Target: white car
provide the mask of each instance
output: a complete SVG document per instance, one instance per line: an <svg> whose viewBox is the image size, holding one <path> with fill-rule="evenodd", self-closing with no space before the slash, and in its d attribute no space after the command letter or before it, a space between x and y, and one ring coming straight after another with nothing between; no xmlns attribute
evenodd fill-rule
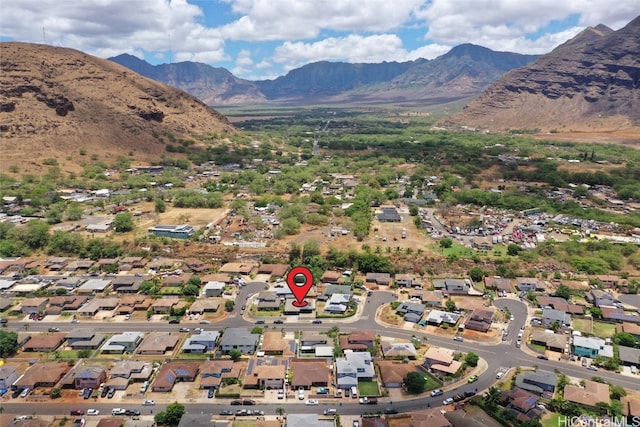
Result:
<svg viewBox="0 0 640 427"><path fill-rule="evenodd" d="M307 405L318 405L319 403L319 401L315 399L309 399L305 401L306 406Z"/></svg>
<svg viewBox="0 0 640 427"><path fill-rule="evenodd" d="M88 409L86 412L87 416L88 415L96 416L100 414L100 411L97 409Z"/></svg>
<svg viewBox="0 0 640 427"><path fill-rule="evenodd" d="M451 398L448 398L443 401L443 405L448 405L454 403L454 399L450 397Z"/></svg>
<svg viewBox="0 0 640 427"><path fill-rule="evenodd" d="M496 375L496 379L500 379L504 376L504 372L498 372Z"/></svg>
<svg viewBox="0 0 640 427"><path fill-rule="evenodd" d="M431 391L431 397L439 396L443 394L443 390L439 389L436 389Z"/></svg>
<svg viewBox="0 0 640 427"><path fill-rule="evenodd" d="M155 405L155 401L153 400L145 400L144 402L143 400L142 406L153 406Z"/></svg>

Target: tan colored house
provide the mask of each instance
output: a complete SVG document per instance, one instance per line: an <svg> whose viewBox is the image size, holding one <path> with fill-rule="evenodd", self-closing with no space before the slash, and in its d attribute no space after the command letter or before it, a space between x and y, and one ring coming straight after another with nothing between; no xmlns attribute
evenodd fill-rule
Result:
<svg viewBox="0 0 640 427"><path fill-rule="evenodd" d="M27 314L43 312L49 300L50 299L42 297L40 298L28 298L22 301L21 306L21 313Z"/></svg>
<svg viewBox="0 0 640 427"><path fill-rule="evenodd" d="M179 302L179 298L161 298L154 301L151 307L155 314L166 314L170 313L172 307L176 306Z"/></svg>
<svg viewBox="0 0 640 427"><path fill-rule="evenodd" d="M286 368L284 364L278 363L280 359L272 359L277 363L273 364L268 364L264 363L260 365L256 364L252 367L251 372L247 372L244 382L244 388L275 389L282 389L284 384L284 380L286 373Z"/></svg>
<svg viewBox="0 0 640 427"><path fill-rule="evenodd" d="M568 401L591 407L595 407L598 402L604 402L608 404L610 403L610 394L609 385L588 380L586 380L584 387L573 385L566 385L564 391L564 399Z"/></svg>
<svg viewBox="0 0 640 427"><path fill-rule="evenodd" d="M138 347L137 353L141 355L164 355L166 352L173 351L178 343L180 338L178 334L167 332L150 332Z"/></svg>
<svg viewBox="0 0 640 427"><path fill-rule="evenodd" d="M441 411L440 408L432 408L428 409L412 412L394 417L388 425L392 427L450 427L453 425L447 419Z"/></svg>
<svg viewBox="0 0 640 427"><path fill-rule="evenodd" d="M257 271L257 264L249 263L227 263L219 268L219 273L223 273L241 275L250 275Z"/></svg>
<svg viewBox="0 0 640 427"><path fill-rule="evenodd" d="M32 389L39 387L54 387L63 377L69 370L70 368L67 362L38 362L29 368L13 385L18 389L23 389L28 387Z"/></svg>
<svg viewBox="0 0 640 427"><path fill-rule="evenodd" d="M439 371L448 374L454 374L460 369L462 362L454 360L454 350L439 347L431 346L425 354L425 360L422 366L428 369Z"/></svg>
<svg viewBox="0 0 640 427"><path fill-rule="evenodd" d="M241 362L234 362L228 359L223 360L211 360L203 362L200 367L201 380L200 381L200 388L202 389L219 388L224 378L229 378L240 379L242 374L245 369L245 364Z"/></svg>
<svg viewBox="0 0 640 427"><path fill-rule="evenodd" d="M261 349L266 355L282 355L286 353L290 353L290 348L289 341L283 338L281 332L277 331L269 331L263 333L263 341Z"/></svg>
<svg viewBox="0 0 640 427"><path fill-rule="evenodd" d="M415 365L407 363L402 363L389 360L382 360L377 362L383 385L387 388L398 388L402 387L405 378L409 373L418 370Z"/></svg>
<svg viewBox="0 0 640 427"><path fill-rule="evenodd" d="M66 332L58 332L56 333L38 335L32 336L30 340L23 346L23 351L28 352L52 352L59 348L64 342L66 338Z"/></svg>

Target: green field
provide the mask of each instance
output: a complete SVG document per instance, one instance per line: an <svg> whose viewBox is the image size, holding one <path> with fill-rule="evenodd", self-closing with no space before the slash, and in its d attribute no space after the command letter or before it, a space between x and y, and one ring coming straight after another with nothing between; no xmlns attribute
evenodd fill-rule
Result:
<svg viewBox="0 0 640 427"><path fill-rule="evenodd" d="M379 396L380 394L379 388L377 382L373 381L369 382L359 382L358 385L358 389L359 395L364 396Z"/></svg>
<svg viewBox="0 0 640 427"><path fill-rule="evenodd" d="M441 386L441 383L436 378L431 375L427 373L425 373L423 377L424 377L425 383L425 390L432 390L437 388Z"/></svg>
<svg viewBox="0 0 640 427"><path fill-rule="evenodd" d="M591 334L602 338L606 338L611 337L615 334L616 330L615 324L605 323L606 322L593 321L593 331L592 328L592 320L588 318L573 318L574 329L584 333Z"/></svg>

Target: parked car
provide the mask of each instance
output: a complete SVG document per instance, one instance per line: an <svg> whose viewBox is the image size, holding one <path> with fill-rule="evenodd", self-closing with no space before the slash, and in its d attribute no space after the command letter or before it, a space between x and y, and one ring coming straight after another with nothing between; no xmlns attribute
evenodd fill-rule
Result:
<svg viewBox="0 0 640 427"><path fill-rule="evenodd" d="M279 319L276 320L275 319L273 323L276 324L282 324L284 323L283 320Z"/></svg>
<svg viewBox="0 0 640 427"><path fill-rule="evenodd" d="M335 415L337 414L337 410L334 408L330 408L332 409L325 409L323 412L323 414L327 416L328 415Z"/></svg>
<svg viewBox="0 0 640 427"><path fill-rule="evenodd" d="M392 408L385 408L384 413L385 414L398 414L398 411L396 409Z"/></svg>
<svg viewBox="0 0 640 427"><path fill-rule="evenodd" d="M114 388L110 388L107 394L107 398L110 399L114 397L115 393L116 390Z"/></svg>
<svg viewBox="0 0 640 427"><path fill-rule="evenodd" d="M223 415L227 416L229 415L233 415L233 411L229 410L223 410L219 412L219 415Z"/></svg>
<svg viewBox="0 0 640 427"><path fill-rule="evenodd" d="M215 394L215 389L213 388L209 388L207 396L209 398L213 398Z"/></svg>
<svg viewBox="0 0 640 427"><path fill-rule="evenodd" d="M431 391L431 397L434 397L439 396L443 394L443 390L439 389L435 389Z"/></svg>
<svg viewBox="0 0 640 427"><path fill-rule="evenodd" d="M153 406L155 405L155 401L153 400L145 400L144 402L143 400L142 406Z"/></svg>
<svg viewBox="0 0 640 427"><path fill-rule="evenodd" d="M179 332L183 332L187 333L190 332L190 329L185 327L181 327L179 330Z"/></svg>
<svg viewBox="0 0 640 427"><path fill-rule="evenodd" d="M171 324L179 324L180 322L180 320L175 318L171 319L170 319L168 323Z"/></svg>
<svg viewBox="0 0 640 427"><path fill-rule="evenodd" d="M322 324L322 320L318 319L314 320L313 319L312 324Z"/></svg>
<svg viewBox="0 0 640 427"><path fill-rule="evenodd" d="M256 403L256 401L251 399L243 399L242 402L243 405L249 405L247 406L255 405Z"/></svg>
<svg viewBox="0 0 640 427"><path fill-rule="evenodd" d="M97 409L88 409L86 412L87 415L96 416L100 414L100 411Z"/></svg>
<svg viewBox="0 0 640 427"><path fill-rule="evenodd" d="M504 376L504 372L498 372L496 375L496 379L500 379Z"/></svg>
<svg viewBox="0 0 640 427"><path fill-rule="evenodd" d="M263 320L257 320L255 323L256 325L265 324L265 321Z"/></svg>
<svg viewBox="0 0 640 427"><path fill-rule="evenodd" d="M57 327L50 327L49 329L48 327L48 332L58 332L61 330Z"/></svg>
<svg viewBox="0 0 640 427"><path fill-rule="evenodd" d="M598 371L598 368L597 367L593 365L589 365L586 369L593 371Z"/></svg>
<svg viewBox="0 0 640 427"><path fill-rule="evenodd" d="M454 399L450 397L444 400L443 401L443 405L448 405L454 403Z"/></svg>
<svg viewBox="0 0 640 427"><path fill-rule="evenodd" d="M455 341L462 342L464 341L464 338L461 336L456 336L452 339Z"/></svg>
<svg viewBox="0 0 640 427"><path fill-rule="evenodd" d="M131 416L140 415L140 410L136 409L126 409L125 411L125 415Z"/></svg>
<svg viewBox="0 0 640 427"><path fill-rule="evenodd" d="M78 416L83 415L85 415L85 411L81 409L70 410L70 415Z"/></svg>
<svg viewBox="0 0 640 427"><path fill-rule="evenodd" d="M477 375L473 375L468 378L468 383L472 383L478 380L478 376Z"/></svg>
<svg viewBox="0 0 640 427"><path fill-rule="evenodd" d="M278 390L277 395L277 399L284 399L284 390Z"/></svg>
<svg viewBox="0 0 640 427"><path fill-rule="evenodd" d="M230 405L234 406L238 406L242 405L242 400L232 400L230 403Z"/></svg>
<svg viewBox="0 0 640 427"><path fill-rule="evenodd" d="M453 396L454 403L455 402L459 402L463 400L464 400L464 396L461 394L457 394Z"/></svg>
<svg viewBox="0 0 640 427"><path fill-rule="evenodd" d="M549 360L549 358L545 355L538 355L537 358L543 360Z"/></svg>
<svg viewBox="0 0 640 427"><path fill-rule="evenodd" d="M319 401L316 399L309 399L305 401L305 405L312 405L314 406L319 404Z"/></svg>
<svg viewBox="0 0 640 427"><path fill-rule="evenodd" d="M469 390L464 392L464 397L466 398L474 396L476 393L476 392L472 390Z"/></svg>
<svg viewBox="0 0 640 427"><path fill-rule="evenodd" d="M363 397L359 399L359 403L362 404L372 404L370 405L376 404L378 403L377 398L373 397Z"/></svg>

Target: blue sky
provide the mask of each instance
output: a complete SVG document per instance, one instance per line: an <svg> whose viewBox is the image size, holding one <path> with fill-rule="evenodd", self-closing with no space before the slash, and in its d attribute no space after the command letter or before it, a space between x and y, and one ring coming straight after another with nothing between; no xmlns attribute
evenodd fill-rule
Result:
<svg viewBox="0 0 640 427"><path fill-rule="evenodd" d="M104 58L124 53L135 55L153 64L186 61L195 61L226 68L237 76L253 80L274 78L302 65L320 60L358 62L405 61L420 58L433 59L461 43L474 43L494 50L533 54L546 53L587 27L603 24L617 30L636 17L640 8L640 0L617 0L614 7L602 0L273 0L3 0L0 6L0 40L33 42L74 48Z"/></svg>

